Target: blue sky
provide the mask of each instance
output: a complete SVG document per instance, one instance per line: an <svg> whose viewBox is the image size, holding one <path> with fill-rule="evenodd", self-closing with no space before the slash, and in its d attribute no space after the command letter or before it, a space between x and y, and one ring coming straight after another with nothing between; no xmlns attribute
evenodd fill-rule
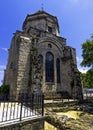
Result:
<svg viewBox="0 0 93 130"><path fill-rule="evenodd" d="M42 2L44 5L44 10L49 13L55 16L57 16L59 22L60 30L60 35L66 38L67 40L67 45L76 48L77 61L79 70L84 72L86 69L80 67L79 65L82 59L81 56L81 52L82 52L81 48L81 44L91 37L91 34L93 34L93 0L0 0L0 84L1 86L1 81L3 78L4 68L5 70L8 58L8 48L10 47L11 39L16 30L22 30L22 24L27 14L31 14L36 12L41 9Z"/></svg>

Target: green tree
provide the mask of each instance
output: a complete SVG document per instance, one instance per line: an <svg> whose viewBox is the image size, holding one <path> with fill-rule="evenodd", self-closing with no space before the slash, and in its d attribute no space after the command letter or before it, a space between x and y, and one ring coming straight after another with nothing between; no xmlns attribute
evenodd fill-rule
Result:
<svg viewBox="0 0 93 130"><path fill-rule="evenodd" d="M88 88L93 88L93 34L91 37L92 39L90 40L86 40L86 42L82 44L82 55L83 59L81 63L81 66L86 67L90 67L88 71L87 70L86 74L81 74L82 79L83 87Z"/></svg>
<svg viewBox="0 0 93 130"><path fill-rule="evenodd" d="M7 94L8 95L9 94L10 86L8 85L4 85L0 86L0 94Z"/></svg>
<svg viewBox="0 0 93 130"><path fill-rule="evenodd" d="M81 62L81 66L88 67L92 68L93 70L93 39L91 40L86 40L86 42L82 44L82 53L83 61Z"/></svg>
<svg viewBox="0 0 93 130"><path fill-rule="evenodd" d="M82 84L83 88L88 88L86 80L86 73L81 73Z"/></svg>
<svg viewBox="0 0 93 130"><path fill-rule="evenodd" d="M82 84L84 88L93 88L93 69L91 69L85 73L83 73L81 74L82 80Z"/></svg>

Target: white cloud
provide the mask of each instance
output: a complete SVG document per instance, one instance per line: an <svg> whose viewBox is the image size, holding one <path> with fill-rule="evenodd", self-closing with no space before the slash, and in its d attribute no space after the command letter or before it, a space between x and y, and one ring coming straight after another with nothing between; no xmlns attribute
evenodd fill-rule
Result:
<svg viewBox="0 0 93 130"><path fill-rule="evenodd" d="M0 71L0 85L2 85L2 83L4 75L4 71L2 71L4 70Z"/></svg>
<svg viewBox="0 0 93 130"><path fill-rule="evenodd" d="M2 83L4 75L4 69L7 67L4 65L0 65L0 85L2 85Z"/></svg>
<svg viewBox="0 0 93 130"><path fill-rule="evenodd" d="M77 55L76 60L77 58L77 64L78 68L81 73L85 73L90 69L86 67L81 67L80 64L82 61L83 60L82 57L78 57Z"/></svg>
<svg viewBox="0 0 93 130"><path fill-rule="evenodd" d="M5 65L0 65L0 70L3 70L7 67Z"/></svg>
<svg viewBox="0 0 93 130"><path fill-rule="evenodd" d="M1 48L2 50L8 52L8 48Z"/></svg>
<svg viewBox="0 0 93 130"><path fill-rule="evenodd" d="M81 73L86 73L88 70L88 68L85 68L81 67L83 68L79 67L78 68Z"/></svg>

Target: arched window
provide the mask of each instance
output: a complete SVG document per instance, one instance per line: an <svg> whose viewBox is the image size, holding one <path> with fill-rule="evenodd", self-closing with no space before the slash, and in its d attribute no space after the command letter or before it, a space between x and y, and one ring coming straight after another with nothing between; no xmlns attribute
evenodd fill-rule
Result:
<svg viewBox="0 0 93 130"><path fill-rule="evenodd" d="M60 61L57 57L56 64L57 76L57 83L60 83Z"/></svg>
<svg viewBox="0 0 93 130"><path fill-rule="evenodd" d="M48 48L52 48L52 45L50 44L48 44Z"/></svg>
<svg viewBox="0 0 93 130"><path fill-rule="evenodd" d="M51 52L47 52L46 55L46 82L54 82L54 57L52 53Z"/></svg>
<svg viewBox="0 0 93 130"><path fill-rule="evenodd" d="M39 55L38 58L39 59L41 64L43 64L43 56L41 55Z"/></svg>

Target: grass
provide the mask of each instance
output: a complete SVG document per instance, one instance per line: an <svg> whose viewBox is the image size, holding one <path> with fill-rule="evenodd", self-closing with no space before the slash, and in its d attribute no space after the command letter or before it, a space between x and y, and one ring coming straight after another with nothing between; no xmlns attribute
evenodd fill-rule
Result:
<svg viewBox="0 0 93 130"><path fill-rule="evenodd" d="M89 113L89 111L85 110L80 106L85 105L86 105L86 106L91 104L92 106L93 104L93 102L84 102L84 104L69 105L62 106L62 104L58 103L60 104L56 103L58 104L53 104L49 106L46 105L45 108L45 112L46 114L48 109L51 113L49 113L51 115L46 116L45 119L47 121L61 130L63 129L63 130L67 129L65 130L93 130L93 114ZM62 122L61 124L60 120L57 120L55 121L56 116L58 117L58 116L61 117L62 115L67 116L69 118L66 122L65 125L62 126ZM55 117L53 114L56 114L56 115ZM53 113L52 115L52 111ZM54 116L54 118L52 117Z"/></svg>

